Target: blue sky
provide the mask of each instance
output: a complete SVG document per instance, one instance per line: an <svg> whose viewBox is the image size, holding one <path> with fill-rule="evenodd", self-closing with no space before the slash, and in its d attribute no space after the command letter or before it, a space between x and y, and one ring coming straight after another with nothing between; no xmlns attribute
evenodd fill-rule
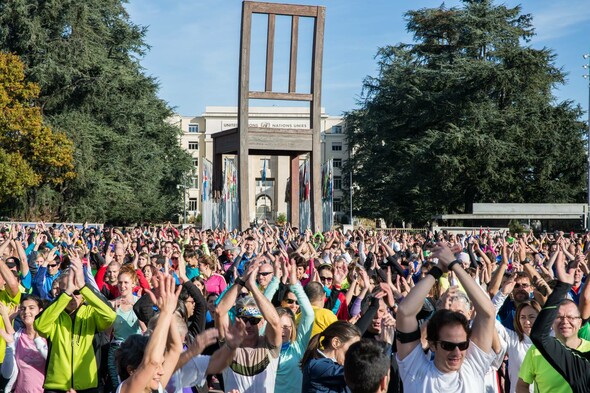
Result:
<svg viewBox="0 0 590 393"><path fill-rule="evenodd" d="M148 74L158 79L160 86L159 95L181 115L201 115L205 110L205 106L237 106L238 59L241 0L130 0L126 7L134 23L149 27L146 39L152 50L140 61ZM375 76L377 69L375 55L379 47L403 42L411 43L411 35L406 32L403 15L408 10L441 6L441 0L351 0L311 1L289 0L290 4L326 5L326 21L322 105L330 115L338 115L355 108L362 89L362 81L367 75ZM588 81L581 77L585 72L582 66L588 62L581 57L590 51L590 3L586 0L540 0L518 1L507 0L499 3L512 7L521 4L523 13L532 13L536 35L530 44L536 48L549 47L556 53L555 64L568 74L566 84L554 92L559 100L569 99L581 105L585 111L588 107ZM265 22L259 20L253 33L253 58L252 69L251 87L261 86ZM286 19L277 19L277 36L274 85L279 86L286 85L286 52L279 50L281 43L286 44ZM301 24L300 50L304 51L310 39L311 25ZM299 77L302 81L308 76L305 57L300 57ZM460 0L445 1L446 7L459 6ZM300 84L297 91L304 91L304 85Z"/></svg>

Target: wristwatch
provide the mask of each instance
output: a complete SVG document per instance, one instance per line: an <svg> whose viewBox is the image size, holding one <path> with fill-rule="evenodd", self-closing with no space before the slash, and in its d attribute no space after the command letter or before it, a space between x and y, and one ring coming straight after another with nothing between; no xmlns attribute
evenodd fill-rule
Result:
<svg viewBox="0 0 590 393"><path fill-rule="evenodd" d="M243 287L247 286L246 285L246 282L242 279L238 277L238 278L235 279L235 283Z"/></svg>

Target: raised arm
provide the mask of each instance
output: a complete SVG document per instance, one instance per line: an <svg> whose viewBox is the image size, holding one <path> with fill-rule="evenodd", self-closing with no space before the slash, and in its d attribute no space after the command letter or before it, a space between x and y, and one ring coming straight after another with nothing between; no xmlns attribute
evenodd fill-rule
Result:
<svg viewBox="0 0 590 393"><path fill-rule="evenodd" d="M266 322L265 334L270 345L276 347L280 347L282 343L282 329L279 316L271 302L269 301L259 289L256 281L256 277L259 267L259 262L254 260L251 264L251 270L246 283L246 287L252 294Z"/></svg>
<svg viewBox="0 0 590 393"><path fill-rule="evenodd" d="M439 263L447 264L460 282L473 304L476 311L476 315L472 327L471 339L484 353L489 353L491 349L494 330L495 309L489 297L473 279L463 268L461 263L452 263L455 259L453 254L448 246L439 245L433 249L435 257L439 258Z"/></svg>
<svg viewBox="0 0 590 393"><path fill-rule="evenodd" d="M166 277L159 274L158 281L160 291L158 299L154 298L160 310L160 314L157 325L149 339L148 343L145 349L142 361L138 368L125 380L120 389L120 393L132 393L144 391L149 385L156 369L164 363L167 338L172 321L178 298L180 292L180 288L175 291L174 280L171 275ZM177 359L172 364L176 365ZM166 382L162 380L164 387Z"/></svg>
<svg viewBox="0 0 590 393"><path fill-rule="evenodd" d="M422 308L424 301L432 287L437 281L435 274L439 279L447 265L441 265L441 267L432 267L427 275L417 283L399 305L396 316L397 318L397 332L396 336L397 342L398 357L402 360L409 354L420 344L420 332L416 316Z"/></svg>
<svg viewBox="0 0 590 393"><path fill-rule="evenodd" d="M532 328L530 337L533 343L549 364L563 376L566 381L574 381L587 380L590 369L590 363L585 359L576 354L570 349L562 344L554 337L550 337L550 330L553 322L557 316L559 305L571 287L574 281L575 264L568 272L566 271L565 260L562 250L560 250L556 262L556 269L558 277L558 282L538 316Z"/></svg>

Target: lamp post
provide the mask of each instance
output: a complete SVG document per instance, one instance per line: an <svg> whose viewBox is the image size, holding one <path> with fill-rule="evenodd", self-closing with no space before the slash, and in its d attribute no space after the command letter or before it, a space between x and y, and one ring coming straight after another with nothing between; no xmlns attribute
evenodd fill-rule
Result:
<svg viewBox="0 0 590 393"><path fill-rule="evenodd" d="M590 210L590 54L584 54L583 57L584 59L588 60L588 64L586 64L582 67L587 71L583 76L588 82L588 92L589 96L588 107L588 119L587 142L587 159L588 181L587 208L587 210ZM585 223L585 229L588 229L590 222L590 211L587 211Z"/></svg>

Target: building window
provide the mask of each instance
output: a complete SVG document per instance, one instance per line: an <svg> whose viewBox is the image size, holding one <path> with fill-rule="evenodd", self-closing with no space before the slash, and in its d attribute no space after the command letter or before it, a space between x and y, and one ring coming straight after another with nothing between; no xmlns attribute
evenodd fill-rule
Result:
<svg viewBox="0 0 590 393"><path fill-rule="evenodd" d="M191 211L197 211L197 199L195 198L189 198L188 205L188 210Z"/></svg>
<svg viewBox="0 0 590 393"><path fill-rule="evenodd" d="M189 124L188 129L189 133L197 133L199 132L199 128L198 124Z"/></svg>
<svg viewBox="0 0 590 393"><path fill-rule="evenodd" d="M188 144L188 149L191 150L198 150L198 142L196 141L189 141Z"/></svg>
<svg viewBox="0 0 590 393"><path fill-rule="evenodd" d="M193 166L196 170L198 167L198 159L194 158L196 159L193 159Z"/></svg>
<svg viewBox="0 0 590 393"><path fill-rule="evenodd" d="M342 151L342 142L332 142L332 151Z"/></svg>
<svg viewBox="0 0 590 393"><path fill-rule="evenodd" d="M342 166L342 159L340 159L334 158L333 161L333 167L336 168L341 168Z"/></svg>
<svg viewBox="0 0 590 393"><path fill-rule="evenodd" d="M333 126L332 129L332 133L335 134L342 134L343 130L342 126Z"/></svg>
<svg viewBox="0 0 590 393"><path fill-rule="evenodd" d="M333 179L333 186L335 190L341 190L342 188L342 180L341 176L334 176Z"/></svg>
<svg viewBox="0 0 590 393"><path fill-rule="evenodd" d="M199 179L198 175L195 175L191 177L190 183L190 187L193 188L199 188Z"/></svg>
<svg viewBox="0 0 590 393"><path fill-rule="evenodd" d="M342 200L339 198L334 198L333 201L333 211L336 212L342 212Z"/></svg>

